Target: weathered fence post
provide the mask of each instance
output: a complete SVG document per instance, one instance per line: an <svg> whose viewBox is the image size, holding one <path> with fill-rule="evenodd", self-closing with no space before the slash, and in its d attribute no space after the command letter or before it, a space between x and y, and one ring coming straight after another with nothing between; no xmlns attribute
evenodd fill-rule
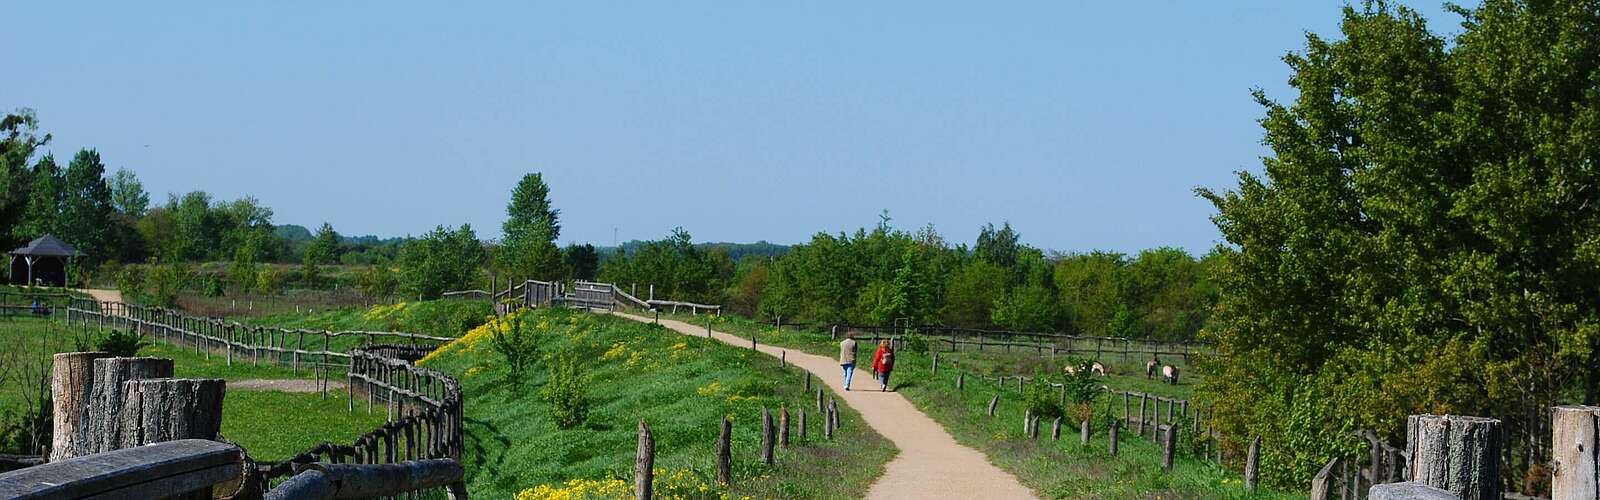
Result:
<svg viewBox="0 0 1600 500"><path fill-rule="evenodd" d="M841 418L836 399L830 398L829 403L829 411L835 429L841 428Z"/></svg>
<svg viewBox="0 0 1600 500"><path fill-rule="evenodd" d="M1054 419L1052 426L1052 432L1051 434L1052 440L1059 440L1060 429L1062 417L1059 416Z"/></svg>
<svg viewBox="0 0 1600 500"><path fill-rule="evenodd" d="M1411 466L1412 481L1445 490L1465 500L1499 499L1502 494L1500 460L1503 443L1502 427L1499 420L1479 417L1443 415L1411 415L1407 421L1407 452Z"/></svg>
<svg viewBox="0 0 1600 500"><path fill-rule="evenodd" d="M988 405L987 410L987 414L991 417L995 416L995 412L999 397L998 395L994 395Z"/></svg>
<svg viewBox="0 0 1600 500"><path fill-rule="evenodd" d="M1089 444L1091 429L1090 420L1086 419L1080 423L1080 444L1086 446Z"/></svg>
<svg viewBox="0 0 1600 500"><path fill-rule="evenodd" d="M1023 417L1023 427L1022 431L1024 436L1027 436L1031 434L1031 430L1030 426L1032 419L1031 409L1025 407L1025 411Z"/></svg>
<svg viewBox="0 0 1600 500"><path fill-rule="evenodd" d="M806 414L805 410L802 408L797 408L798 418L797 426L798 428L798 435L799 439L804 440L807 438L808 434Z"/></svg>
<svg viewBox="0 0 1600 500"><path fill-rule="evenodd" d="M816 400L817 408L819 413L826 413L826 407L824 401L824 397L823 390L819 387L816 391Z"/></svg>
<svg viewBox="0 0 1600 500"><path fill-rule="evenodd" d="M1551 494L1553 498L1576 498L1591 499L1600 498L1600 470L1597 466L1597 432L1600 428L1600 407L1586 406L1558 406L1551 409L1554 471Z"/></svg>
<svg viewBox="0 0 1600 500"><path fill-rule="evenodd" d="M118 445L113 449L119 449L181 439L216 439L221 427L225 382L220 379L184 379L163 378L125 381L121 419L121 428Z"/></svg>
<svg viewBox="0 0 1600 500"><path fill-rule="evenodd" d="M930 376L936 376L938 368L939 362L939 356L937 352L931 354L932 357L930 365ZM928 350L932 350L931 348Z"/></svg>
<svg viewBox="0 0 1600 500"><path fill-rule="evenodd" d="M779 445L783 448L787 449L790 445L790 417L785 404L780 406L779 427L778 431L779 437Z"/></svg>
<svg viewBox="0 0 1600 500"><path fill-rule="evenodd" d="M804 391L809 392L812 390L811 373L810 375L810 371L804 372Z"/></svg>
<svg viewBox="0 0 1600 500"><path fill-rule="evenodd" d="M1138 434L1141 438L1144 436L1147 425L1146 414L1148 399L1148 394L1144 393L1141 393L1140 415L1138 421Z"/></svg>
<svg viewBox="0 0 1600 500"><path fill-rule="evenodd" d="M1309 496L1309 500L1332 500L1335 498L1333 488L1335 480L1335 475L1334 471L1342 460L1335 458L1325 465L1313 478L1311 491Z"/></svg>
<svg viewBox="0 0 1600 500"><path fill-rule="evenodd" d="M774 437L773 420L769 410L763 406L761 418L762 422L761 430L762 434L761 451L761 459L764 464L771 465L774 463Z"/></svg>
<svg viewBox="0 0 1600 500"><path fill-rule="evenodd" d="M1260 436L1255 436L1252 440L1247 453L1247 458L1244 473L1244 482L1246 491L1254 491L1258 480L1259 462Z"/></svg>
<svg viewBox="0 0 1600 500"><path fill-rule="evenodd" d="M122 440L121 434L128 430L123 427L123 415L131 409L126 408L125 382L137 380L173 377L173 361L169 359L153 358L102 358L94 361L93 386L88 415L89 425L80 427L81 431L89 434L84 443L91 445L90 454L120 449Z"/></svg>
<svg viewBox="0 0 1600 500"><path fill-rule="evenodd" d="M825 410L822 415L824 418L824 437L828 440L832 440L834 430L835 420L832 412Z"/></svg>
<svg viewBox="0 0 1600 500"><path fill-rule="evenodd" d="M94 361L111 355L103 352L58 353L53 356L51 385L53 418L50 461L58 461L93 453L88 442L94 437L85 431L90 424L88 408L93 394Z"/></svg>
<svg viewBox="0 0 1600 500"><path fill-rule="evenodd" d="M958 377L956 383L958 390L964 390L964 384L965 372L958 372Z"/></svg>
<svg viewBox="0 0 1600 500"><path fill-rule="evenodd" d="M725 486L731 486L731 439L732 421L725 416L721 421L721 428L716 447L717 459L717 481Z"/></svg>
<svg viewBox="0 0 1600 500"><path fill-rule="evenodd" d="M1132 424L1130 400L1130 393L1124 390L1122 393L1124 405L1124 425L1131 427Z"/></svg>
<svg viewBox="0 0 1600 500"><path fill-rule="evenodd" d="M1164 430L1162 466L1166 471L1171 472L1173 465L1178 429L1176 425L1164 425Z"/></svg>
<svg viewBox="0 0 1600 500"><path fill-rule="evenodd" d="M634 472L635 476L635 500L650 500L653 495L653 468L655 449L654 439L646 423L641 419L638 428L638 443L636 460Z"/></svg>
<svg viewBox="0 0 1600 500"><path fill-rule="evenodd" d="M1108 435L1108 451L1111 456L1115 456L1118 454L1119 442L1119 430L1120 426L1116 425L1112 425L1109 430Z"/></svg>

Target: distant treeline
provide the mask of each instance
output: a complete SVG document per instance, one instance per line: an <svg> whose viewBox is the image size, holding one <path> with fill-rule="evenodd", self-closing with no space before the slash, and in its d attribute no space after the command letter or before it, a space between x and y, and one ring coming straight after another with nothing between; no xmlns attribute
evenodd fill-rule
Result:
<svg viewBox="0 0 1600 500"><path fill-rule="evenodd" d="M876 227L847 234L818 233L810 241L761 258L735 259L724 245L692 245L689 234L680 228L663 240L626 245L602 261L598 278L628 289L637 284L642 295L653 284L656 297L726 304L732 312L768 319L781 316L792 322L845 322L865 324L915 323L1046 331L1068 331L1098 335L1191 339L1207 321L1210 307L1216 302L1216 290L1206 278L1210 257L1198 259L1177 248L1150 249L1133 256L1112 252L1049 254L1020 242L1020 234L1009 225L982 227L973 246L950 244L931 227L909 232L893 228L886 216Z"/></svg>

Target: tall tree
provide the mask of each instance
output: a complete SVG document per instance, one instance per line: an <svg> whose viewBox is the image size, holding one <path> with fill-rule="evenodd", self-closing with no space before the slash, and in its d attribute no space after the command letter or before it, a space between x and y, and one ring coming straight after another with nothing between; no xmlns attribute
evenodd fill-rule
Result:
<svg viewBox="0 0 1600 500"><path fill-rule="evenodd" d="M112 194L112 204L117 212L136 219L143 216L147 211L150 199L142 184L134 172L125 168L119 168L115 173L110 181L110 187Z"/></svg>
<svg viewBox="0 0 1600 500"><path fill-rule="evenodd" d="M1260 435L1267 442L1297 443L1262 454L1262 476L1271 482L1302 483L1324 462L1347 451L1344 431L1365 427L1399 442L1408 413L1452 413L1496 417L1504 422L1513 471L1529 466L1527 450L1549 450L1548 432L1532 432L1550 404L1600 400L1600 287L1600 147L1600 2L1486 0L1474 9L1455 8L1466 20L1452 40L1433 34L1417 12L1380 3L1345 8L1341 41L1308 35L1305 50L1286 57L1296 98L1283 104L1257 92L1269 155L1262 176L1242 171L1232 192L1199 192L1219 209L1214 221L1230 245L1221 251L1215 275L1222 295L1210 328L1219 351L1200 389L1216 403L1219 424L1232 436Z"/></svg>
<svg viewBox="0 0 1600 500"><path fill-rule="evenodd" d="M1006 221L1001 228L997 230L992 223L986 225L981 229L974 248L974 254L979 259L999 266L1006 269L1015 269L1018 262L1020 250L1020 235Z"/></svg>
<svg viewBox="0 0 1600 500"><path fill-rule="evenodd" d="M61 237L63 204L66 194L64 174L54 160L53 155L45 154L33 168L29 177L31 181L30 192L19 224L13 228L13 238L24 242L48 233Z"/></svg>
<svg viewBox="0 0 1600 500"><path fill-rule="evenodd" d="M32 109L23 108L0 118L0 228L16 228L23 219L32 191L32 171L29 164L37 149L48 144L51 138L49 134L39 135L37 119ZM0 230L0 248L11 249L25 241L19 230Z"/></svg>
<svg viewBox="0 0 1600 500"><path fill-rule="evenodd" d="M454 231L441 225L419 238L406 242L400 252L398 264L400 268L400 288L406 297L437 298L442 292L467 289L475 285L485 258L484 250L470 225L464 224Z"/></svg>
<svg viewBox="0 0 1600 500"><path fill-rule="evenodd" d="M114 209L110 189L105 180L105 167L97 151L90 149L78 151L69 165L64 176L64 198L62 203L61 224L62 238L72 244L94 261L108 260L116 257L112 230Z"/></svg>
<svg viewBox="0 0 1600 500"><path fill-rule="evenodd" d="M562 255L566 268L571 274L571 278L582 280L593 280L597 276L599 259L597 250L590 244L579 245L571 244L563 250Z"/></svg>
<svg viewBox="0 0 1600 500"><path fill-rule="evenodd" d="M560 234L559 210L552 207L549 198L549 188L544 182L540 173L529 173L524 176L515 187L507 207L507 219L502 225L503 237L496 256L497 267L512 276L539 279L558 279L563 277L561 254L555 243Z"/></svg>

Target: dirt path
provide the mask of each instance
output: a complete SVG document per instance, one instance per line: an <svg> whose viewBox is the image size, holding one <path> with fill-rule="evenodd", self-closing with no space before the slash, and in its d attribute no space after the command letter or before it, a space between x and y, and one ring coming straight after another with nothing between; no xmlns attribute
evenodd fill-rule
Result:
<svg viewBox="0 0 1600 500"><path fill-rule="evenodd" d="M119 290L95 289L80 289L79 291L89 295L98 301L105 302L121 302L122 298Z"/></svg>
<svg viewBox="0 0 1600 500"><path fill-rule="evenodd" d="M227 381L226 388L230 390L251 390L274 391L293 393L314 393L321 390L318 381L302 379L246 379L246 380ZM330 380L327 383L329 392L336 392L345 388L345 382Z"/></svg>
<svg viewBox="0 0 1600 500"><path fill-rule="evenodd" d="M1035 498L1032 492L1011 475L990 463L982 453L957 443L952 436L898 393L878 391L869 369L856 369L852 391L842 391L842 373L835 359L796 351L785 356L788 362L807 370L824 382L828 388L858 411L872 428L895 444L901 452L887 464L885 472L865 495L870 499L984 498L988 499ZM703 336L706 328L679 321L663 319L660 324L685 335ZM748 347L749 340L721 332L713 332L714 338L731 345ZM786 349L760 344L760 352L776 357ZM650 318L623 313L613 313L620 317L642 322L652 322ZM864 358L870 354L872 348L862 345Z"/></svg>

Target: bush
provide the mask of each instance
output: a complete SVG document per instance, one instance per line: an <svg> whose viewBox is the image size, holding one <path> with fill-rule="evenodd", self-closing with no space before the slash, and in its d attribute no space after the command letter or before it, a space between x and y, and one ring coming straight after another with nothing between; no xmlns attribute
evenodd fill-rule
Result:
<svg viewBox="0 0 1600 500"><path fill-rule="evenodd" d="M457 337L472 329L484 324L494 313L491 304L485 301L450 300L429 302L407 309L403 325L398 325L403 330L434 335Z"/></svg>
<svg viewBox="0 0 1600 500"><path fill-rule="evenodd" d="M1033 415L1043 420L1049 420L1059 417L1066 416L1064 409L1059 402L1056 390L1051 384L1055 383L1052 378L1041 373L1037 373L1033 381L1027 388L1023 396L1024 407Z"/></svg>
<svg viewBox="0 0 1600 500"><path fill-rule="evenodd" d="M116 357L135 357L140 349L151 344L142 335L129 331L112 330L110 334L98 341L96 345L96 350L108 353Z"/></svg>
<svg viewBox="0 0 1600 500"><path fill-rule="evenodd" d="M541 397L549 404L549 417L559 428L569 429L581 426L586 420L590 405L579 356L572 353L566 353L559 356L551 362L549 381L540 392Z"/></svg>
<svg viewBox="0 0 1600 500"><path fill-rule="evenodd" d="M214 298L222 297L224 295L223 284L222 280L216 275L213 274L208 276L205 283L204 295L207 297Z"/></svg>
<svg viewBox="0 0 1600 500"><path fill-rule="evenodd" d="M526 325L523 318L527 310L513 313L491 321L488 325L492 334L490 339L492 347L506 358L511 380L514 385L520 386L525 379L528 366L535 360L541 343L543 331Z"/></svg>
<svg viewBox="0 0 1600 500"><path fill-rule="evenodd" d="M154 266L147 278L145 284L147 285L146 296L154 305L165 307L175 307L178 295L189 278L189 271L185 264L175 262L168 264Z"/></svg>
<svg viewBox="0 0 1600 500"><path fill-rule="evenodd" d="M126 300L133 301L142 296L145 284L145 274L142 267L135 265L129 265L123 267L116 275L117 286L120 293Z"/></svg>
<svg viewBox="0 0 1600 500"><path fill-rule="evenodd" d="M1072 372L1062 374L1061 381L1068 406L1067 410L1077 422L1091 418L1093 414L1094 404L1102 393L1099 383L1091 372L1092 363L1084 359L1068 358L1065 364L1074 368Z"/></svg>
<svg viewBox="0 0 1600 500"><path fill-rule="evenodd" d="M902 338L904 349L913 353L926 354L929 350L929 343L926 336L918 333L907 333Z"/></svg>

